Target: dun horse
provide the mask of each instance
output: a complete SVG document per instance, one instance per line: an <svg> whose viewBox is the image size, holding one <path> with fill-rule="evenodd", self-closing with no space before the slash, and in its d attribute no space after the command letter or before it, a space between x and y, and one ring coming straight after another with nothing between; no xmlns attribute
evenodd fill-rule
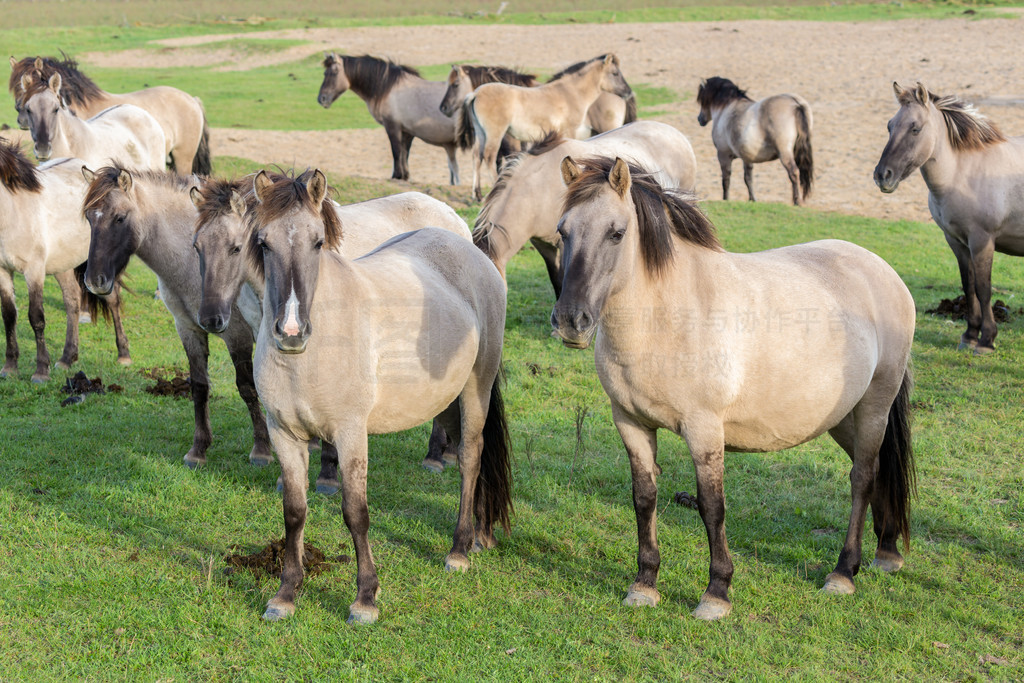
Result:
<svg viewBox="0 0 1024 683"><path fill-rule="evenodd" d="M909 546L909 508L914 476L909 423L910 353L915 321L914 300L898 275L881 258L849 242L827 240L751 254L729 254L721 248L710 222L687 197L661 188L647 173L618 159L583 160L583 169L567 157L562 166L568 193L559 229L563 242L564 284L551 318L555 332L569 348L586 348L596 335L595 360L600 380L611 400L613 417L630 459L638 535L638 573L626 596L625 605L656 605L660 558L656 530L658 464L656 429L667 428L686 440L696 470L698 507L710 544L710 581L693 615L702 619L718 619L730 613L729 589L734 571L725 536L724 451L765 452L796 446L827 431L851 458L852 510L843 549L822 590L833 593L854 593L853 578L860 568L863 527L870 502L878 544L873 565L885 571L897 571L904 562L896 543L900 535Z"/></svg>
<svg viewBox="0 0 1024 683"><path fill-rule="evenodd" d="M194 173L209 174L212 170L209 143L209 133L205 113L199 99L171 86L156 86L129 93L117 94L104 91L79 69L77 63L65 55L62 60L48 57L29 57L19 60L11 59L12 73L9 82L9 89L15 99L19 124L24 128L29 128L23 105L22 77L28 75L46 83L54 73L60 74L63 83L62 94L69 106L81 117L89 118L117 104L131 104L143 109L156 119L164 135L165 157L170 159L171 168L182 174Z"/></svg>
<svg viewBox="0 0 1024 683"><path fill-rule="evenodd" d="M494 168L500 142L506 133L523 142L538 142L553 132L565 137L586 137L588 131L585 127L586 113L602 92L609 92L625 99L633 93L621 73L618 57L609 53L604 59L589 62L582 68L555 81L533 88L527 88L496 83L482 84L465 101L476 136L473 189L476 200L482 199L480 167Z"/></svg>
<svg viewBox="0 0 1024 683"><path fill-rule="evenodd" d="M752 172L753 164L779 159L786 170L792 186L792 200L794 205L799 205L810 196L814 179L811 141L812 115L808 104L801 96L789 94L774 95L755 102L731 81L720 77L712 77L700 83L697 98L701 110L697 120L702 127L712 121L712 139L717 150L722 176L723 199L728 200L732 161L738 157L742 160L749 201L755 201Z"/></svg>
<svg viewBox="0 0 1024 683"><path fill-rule="evenodd" d="M560 163L565 156L620 156L645 167L658 169L656 177L664 187L693 191L695 182L696 162L693 150L686 136L670 125L651 121L638 121L586 140L573 140L552 136L529 151L512 158L506 165L484 202L474 227L474 241L492 260L504 277L507 262L529 241L534 245L544 260L557 299L562 283L559 253L561 242L556 230L565 196L565 189L561 180Z"/></svg>
<svg viewBox="0 0 1024 683"><path fill-rule="evenodd" d="M23 106L34 144L34 152L41 161L54 157L78 157L87 164L97 166L115 158L128 162L132 167L157 170L165 167L164 135L157 121L143 109L129 104L116 105L85 121L70 110L61 94L62 76L54 73L47 82L37 81L28 76L23 77Z"/></svg>
<svg viewBox="0 0 1024 683"><path fill-rule="evenodd" d="M415 69L371 56L349 56L327 53L324 60L324 78L318 94L318 103L326 109L349 88L365 102L372 117L385 128L393 155L393 179L409 180L408 156L414 138L446 149L451 185L460 183L456 155L457 145L453 120L440 112L439 106L446 87L445 81L425 81Z"/></svg>
<svg viewBox="0 0 1024 683"><path fill-rule="evenodd" d="M904 89L894 82L894 89L900 108L888 125L890 136L874 172L874 180L882 192L893 193L901 181L919 168L929 190L928 205L933 218L941 229L957 260L967 307L967 330L961 335L960 349L970 348L979 355L993 352L997 328L991 306L991 272L994 252L1024 257L1024 137L1006 138L999 129L971 105L954 96L937 96L919 83L915 89Z"/></svg>
<svg viewBox="0 0 1024 683"><path fill-rule="evenodd" d="M500 276L482 253L465 240L446 231L429 228L401 235L354 262L333 251L342 236L336 214L322 206L328 191L325 176L317 170L303 179L272 180L265 174L257 174L254 185L259 205L248 215L252 230L248 253L264 276L263 317L254 360L256 379L284 476L285 555L280 589L269 602L263 619L278 620L294 613L296 591L302 580L303 534L306 516L307 440L315 436L338 445L345 521L351 533L357 561L357 596L350 608L349 622L371 622L377 619L378 578L367 536L369 517L367 502L368 434L407 430L436 415L458 446L461 481L459 512L452 547L444 563L449 570L466 570L469 550L495 546L494 524L508 528L512 501L508 435L498 382L505 314L505 290Z"/></svg>
<svg viewBox="0 0 1024 683"><path fill-rule="evenodd" d="M221 332L230 321L233 308L244 286L261 298L264 285L262 274L252 268L242 252L248 232L243 217L256 206L252 175L238 180L209 180L192 189L191 196L199 212L192 244L199 256L202 285L198 321L203 328L212 333ZM465 222L445 203L418 192L408 192L344 206L331 205L344 229L345 237L338 246L338 253L356 259L397 234L428 226L441 227L470 241L471 237ZM423 467L439 473L447 462L454 465L455 453L445 450L446 436L436 421ZM339 489L335 470L330 470L326 465L329 454L322 455L322 470L315 486L319 492L331 495ZM256 336L262 320L262 306L255 310L255 318L247 320ZM275 181L283 178L275 174L271 176Z"/></svg>
<svg viewBox="0 0 1024 683"><path fill-rule="evenodd" d="M36 368L31 378L33 382L45 382L50 376L50 358L45 339L45 322L43 304L43 287L46 274L52 274L60 286L67 319L65 344L57 369L68 369L78 359L80 287L74 269L84 264L88 255L89 230L80 213L86 186L81 174L82 162L76 159L60 159L36 168L14 144L0 140L0 304L6 335L6 355L0 378L16 375L19 355L16 330L17 312L12 274L21 271L26 279L29 301L29 319L36 341ZM120 319L118 289L113 289L108 313L113 317L119 362L126 365L131 363L128 344ZM95 313L98 309L107 309L106 302L90 295L85 301Z"/></svg>

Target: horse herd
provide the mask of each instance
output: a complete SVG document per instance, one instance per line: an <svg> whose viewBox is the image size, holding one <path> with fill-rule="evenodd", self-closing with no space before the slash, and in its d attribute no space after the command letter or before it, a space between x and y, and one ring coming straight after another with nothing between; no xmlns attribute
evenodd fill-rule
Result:
<svg viewBox="0 0 1024 683"><path fill-rule="evenodd" d="M915 477L909 425L910 354L915 322L914 300L896 272L875 254L845 241L825 240L752 254L729 254L692 196L697 162L687 137L667 124L636 120L636 103L614 54L578 63L547 83L500 68L454 66L447 83L425 81L413 69L371 57L326 56L318 102L326 108L347 88L362 97L391 140L395 178L408 178L408 154L414 136L447 149L452 183L458 183L457 147L474 145L474 192L480 193L482 169L498 171L472 232L448 205L415 191L344 206L335 203L323 172L260 172L237 179L210 178L208 133L200 102L171 87L120 95L103 92L67 59L12 59L11 91L42 163L36 167L16 145L0 141L0 294L7 339L3 377L18 373L12 272L24 272L37 354L33 382L49 377L41 294L46 273L58 278L67 312L67 334L60 369L76 361L80 303L113 316L119 362L131 362L118 311L118 281L134 253L154 271L189 361L196 428L184 463L201 466L211 441L207 363L209 333L225 340L253 426L252 464L280 462L286 541L281 587L265 608L267 621L291 616L301 578L310 445L323 442L317 491L342 494L342 509L356 551L357 593L348 620L359 623L376 621L379 582L368 540L367 434L401 431L434 420L425 466L435 470L457 461L461 478L458 517L445 568L463 572L470 553L496 546L495 526L508 533L513 510L511 444L502 401L500 369L506 310L505 264L529 240L543 256L557 299L551 318L554 334L570 349L594 345L597 370L630 461L638 536L638 571L624 604L657 605L657 429L669 429L686 441L697 473L698 505L710 545L709 583L693 615L706 620L727 616L733 567L724 531L724 452L784 450L828 432L851 458L852 509L843 549L822 591L853 594L868 505L878 541L873 567L896 572L909 542L909 512ZM957 256L968 302L968 327L960 343L978 353L992 352L996 329L989 304L992 251L1024 255L1024 139L1008 139L966 102L896 85L898 110L874 178L886 193L919 167L928 184L930 208ZM729 80L715 77L700 83L700 124L711 122L727 199L731 161L741 158L750 199L754 200L751 164L779 157L790 178L795 205L808 196L813 182L810 105L800 97L785 94L755 102Z"/></svg>

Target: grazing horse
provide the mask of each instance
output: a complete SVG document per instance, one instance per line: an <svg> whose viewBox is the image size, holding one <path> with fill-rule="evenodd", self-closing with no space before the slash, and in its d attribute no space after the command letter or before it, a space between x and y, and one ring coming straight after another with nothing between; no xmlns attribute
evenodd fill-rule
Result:
<svg viewBox="0 0 1024 683"><path fill-rule="evenodd" d="M81 176L82 160L59 159L37 168L13 143L0 139L0 304L6 335L6 355L0 378L16 374L19 354L16 330L17 310L12 276L14 272L24 273L29 296L29 318L36 340L36 369L31 378L33 382L45 382L50 376L50 358L45 339L45 323L43 305L43 288L45 276L52 273L60 286L67 319L65 345L56 368L67 369L78 359L80 289L75 270L87 260L89 244L88 226L80 215L81 201L85 193L85 183ZM131 364L128 342L122 327L119 308L118 289L113 289L109 308L104 300L89 295L85 301L94 313L102 309L113 317L119 363Z"/></svg>
<svg viewBox="0 0 1024 683"><path fill-rule="evenodd" d="M228 325L234 305L245 285L260 298L264 287L263 275L252 268L242 252L248 234L244 220L245 214L255 208L256 199L253 191L253 175L236 180L207 180L190 192L198 212L193 245L199 256L202 285L198 317L199 324L209 332L219 333ZM345 238L338 246L338 252L349 258L357 258L398 234L428 226L441 227L470 241L471 235L464 221L445 203L418 192L407 192L355 204L332 207L344 228ZM455 453L446 449L446 436L436 420L423 467L435 472L443 471L445 462L455 464ZM330 495L338 491L335 467L333 476L322 469L316 485L318 491ZM262 308L258 307L254 318L247 321L256 336L262 320ZM275 181L284 177L270 174Z"/></svg>
<svg viewBox="0 0 1024 683"><path fill-rule="evenodd" d="M656 531L657 428L667 428L685 439L696 470L698 507L710 545L710 582L693 615L702 619L719 619L732 610L728 595L733 569L725 536L724 451L767 452L795 446L827 431L851 458L852 510L843 549L822 591L853 594L853 577L859 571L864 520L870 502L878 543L873 566L895 572L904 564L896 540L909 544L909 505L915 479L909 425L910 355L915 319L914 300L898 275L881 258L851 242L826 240L750 254L730 254L721 248L710 222L688 197L661 188L649 174L618 159L582 160L583 169L568 156L562 165L568 192L559 232L563 240L564 287L550 319L556 333L568 348L586 348L597 331L595 360L601 383L611 400L614 421L629 455L638 533L638 574L625 599L626 606L655 605L659 599L656 583L660 562Z"/></svg>
<svg viewBox="0 0 1024 683"><path fill-rule="evenodd" d="M523 142L540 142L550 133L557 133L565 137L585 137L589 130L585 125L587 112L602 92L609 92L625 99L633 93L621 73L618 57L609 53L603 59L589 62L577 71L570 73L555 81L531 88L494 83L481 85L465 100L476 137L473 189L476 200L482 199L480 165L493 169L501 140L506 133Z"/></svg>
<svg viewBox="0 0 1024 683"><path fill-rule="evenodd" d="M44 161L52 157L76 157L88 164L97 166L115 158L127 161L134 167L142 169L163 169L165 165L164 135L157 121L143 109L129 104L115 105L84 121L70 110L61 94L62 78L59 73L54 73L47 82L34 80L29 76L23 77L23 106L28 122L37 158Z"/></svg>
<svg viewBox="0 0 1024 683"><path fill-rule="evenodd" d="M54 73L60 74L63 82L62 94L70 107L81 117L89 118L117 104L131 104L143 109L156 119L164 135L165 159L169 158L171 168L181 174L195 173L208 174L212 172L208 125L202 104L198 98L171 86L156 86L129 93L117 94L104 91L79 69L77 62L64 55L63 60L47 57L29 57L19 60L11 59L11 75L8 88L15 99L19 124L26 130L29 126L23 103L22 77L28 75L46 83Z"/></svg>
<svg viewBox="0 0 1024 683"><path fill-rule="evenodd" d="M961 336L960 347L984 355L993 351L997 328L991 305L991 272L994 252L1024 257L1024 137L1006 138L995 124L956 96L937 96L918 83L915 89L904 89L893 83L900 109L888 124L890 136L874 172L874 180L882 192L893 193L901 181L919 168L929 190L928 203L932 217L941 229L957 260L967 307L967 329Z"/></svg>
<svg viewBox="0 0 1024 683"><path fill-rule="evenodd" d="M86 168L82 171L89 183L82 210L92 229L84 284L94 293L105 294L135 254L157 274L162 299L174 318L175 326L188 360L195 422L193 444L183 459L187 466L194 468L204 464L212 436L209 417L208 334L198 323L201 280L199 258L191 244L197 213L189 196L189 190L197 180L164 171L132 171L116 165L93 171ZM273 457L252 374L253 335L243 316L235 315L219 336L224 340L234 366L237 390L247 406L252 423L254 444L248 459L255 465L269 465ZM240 297L238 305L258 306L255 297Z"/></svg>
<svg viewBox="0 0 1024 683"><path fill-rule="evenodd" d="M393 170L392 179L409 180L408 156L414 137L443 148L447 154L451 185L460 183L456 155L457 145L453 120L440 112L439 106L446 87L445 81L425 81L415 69L372 56L349 56L327 53L323 62L324 76L318 95L318 103L326 109L349 88L365 102L372 117L385 128L393 155Z"/></svg>
<svg viewBox="0 0 1024 683"><path fill-rule="evenodd" d="M302 580L303 535L306 516L307 439L317 437L335 443L339 450L344 519L351 533L357 561L357 596L350 608L349 622L371 622L377 619L378 578L367 536L369 517L367 502L368 434L406 430L436 415L457 444L461 478L460 504L452 548L444 563L448 570L466 570L470 548L491 548L497 543L492 528L499 523L508 532L511 498L510 448L498 380L506 306L504 284L490 261L467 241L446 231L427 228L395 237L360 259L350 260L334 251L342 235L336 213L323 207L329 188L320 170L296 178L273 181L263 172L255 177L256 209L248 214L251 234L247 253L264 276L263 315L254 361L256 379L284 476L285 553L280 589L268 603L263 619L277 620L295 613L295 594Z"/></svg>
<svg viewBox="0 0 1024 683"><path fill-rule="evenodd" d="M812 116L809 104L801 96L790 94L774 95L755 102L731 81L720 77L713 77L701 82L697 97L700 108L698 123L703 126L712 121L712 139L717 150L722 176L723 199L728 201L732 161L738 157L743 161L744 179L750 201L755 201L752 172L753 164L779 159L786 170L792 186L792 200L794 205L799 205L810 196L814 180L811 140Z"/></svg>
<svg viewBox="0 0 1024 683"><path fill-rule="evenodd" d="M513 158L508 162L484 202L474 227L474 241L492 260L504 277L507 262L529 241L534 245L544 260L557 299L562 285L559 252L561 241L556 231L565 196L565 188L561 180L560 164L563 157L616 156L628 159L643 167L658 169L656 177L663 187L694 191L697 160L686 136L670 125L652 121L638 121L586 140L572 140L553 135L532 149Z"/></svg>

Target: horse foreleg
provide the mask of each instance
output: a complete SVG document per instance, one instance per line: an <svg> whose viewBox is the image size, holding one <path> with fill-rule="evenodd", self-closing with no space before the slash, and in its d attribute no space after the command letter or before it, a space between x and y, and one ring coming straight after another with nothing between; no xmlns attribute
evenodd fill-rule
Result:
<svg viewBox="0 0 1024 683"><path fill-rule="evenodd" d="M723 200L728 200L729 194L731 175L731 168L734 157L730 153L718 151L718 158L720 165L722 180Z"/></svg>
<svg viewBox="0 0 1024 683"><path fill-rule="evenodd" d="M531 242L544 260L548 275L556 296L556 300L560 297L562 285L562 278L560 252L560 247L535 237Z"/></svg>
<svg viewBox="0 0 1024 683"><path fill-rule="evenodd" d="M41 269L24 272L28 291L29 305L29 322L34 334L36 345L36 369L30 380L35 383L41 383L49 380L50 368L50 358L45 339L45 319L43 297L43 289L45 274Z"/></svg>
<svg viewBox="0 0 1024 683"><path fill-rule="evenodd" d="M206 452L212 440L212 435L209 418L208 341L207 333L186 329L176 319L176 325L188 360L194 413L194 430L193 445L183 458L185 465L193 469L206 463Z"/></svg>
<svg viewBox="0 0 1024 683"><path fill-rule="evenodd" d="M980 334L977 346L973 351L978 355L994 352L994 340L997 334L997 326L991 304L991 274L994 252L994 241L988 233L977 231L970 234L969 242L976 297L980 308Z"/></svg>
<svg viewBox="0 0 1024 683"><path fill-rule="evenodd" d="M106 296L105 300L111 316L114 327L115 335L115 341L118 354L117 362L122 365L129 366L132 362L128 341L123 327L121 315L121 299L120 294L121 286L118 282L112 290L111 294Z"/></svg>
<svg viewBox="0 0 1024 683"><path fill-rule="evenodd" d="M69 270L54 275L61 289L63 302L67 318L66 323L66 337L63 352L61 358L56 365L57 369L67 370L78 359L79 333L79 306L82 294L73 270Z"/></svg>
<svg viewBox="0 0 1024 683"><path fill-rule="evenodd" d="M454 144L443 145L447 155L449 172L450 174L450 184L454 186L460 183L458 163L456 154L457 150L457 146Z"/></svg>
<svg viewBox="0 0 1024 683"><path fill-rule="evenodd" d="M443 471L445 464L445 456L449 451L449 438L439 419L435 418L432 424L432 428L428 443L428 451L422 463L423 467L432 472L439 473Z"/></svg>
<svg viewBox="0 0 1024 683"><path fill-rule="evenodd" d="M658 547L656 519L657 507L657 476L661 471L656 463L657 451L656 431L638 423L625 413L619 405L613 402L613 420L627 451L631 470L633 499L638 535L638 573L623 602L627 606L655 606L661 600L657 588L657 580L660 567L660 552Z"/></svg>
<svg viewBox="0 0 1024 683"><path fill-rule="evenodd" d="M262 619L269 621L276 621L294 615L296 593L302 582L304 574L302 559L304 552L303 534L307 513L306 491L308 487L308 455L307 442L293 437L285 430L271 424L271 438L282 468L283 486L283 508L285 527L285 543L280 588L267 605Z"/></svg>
<svg viewBox="0 0 1024 683"><path fill-rule="evenodd" d="M685 435L695 468L698 496L698 509L705 526L709 543L710 557L709 584L692 615L700 619L715 620L726 616L732 611L728 593L733 573L733 565L728 548L725 532L724 457L724 429L719 425L704 427L701 434L697 429ZM705 421L712 421L709 416Z"/></svg>
<svg viewBox="0 0 1024 683"><path fill-rule="evenodd" d="M253 446L249 455L249 461L253 466L262 467L273 462L268 430L264 416L261 410L253 375L252 344L251 340L243 335L249 335L246 327L244 333L225 338L235 371L236 387L248 410L253 430Z"/></svg>
<svg viewBox="0 0 1024 683"><path fill-rule="evenodd" d="M6 343L6 350L5 363L0 373L0 379L17 374L17 368L19 353L16 328L17 312L13 280L11 273L5 269L0 269L0 312L2 316L5 329Z"/></svg>
<svg viewBox="0 0 1024 683"><path fill-rule="evenodd" d="M355 602L350 606L348 623L373 623L380 614L375 602L379 589L379 581L368 539L369 519L366 488L367 482L368 448L365 427L361 429L346 428L338 431L334 441L339 447L339 471L341 476L343 517L352 537L357 566L357 593Z"/></svg>
<svg viewBox="0 0 1024 683"><path fill-rule="evenodd" d="M744 182L748 191L748 200L752 202L756 202L756 200L753 185L753 164L744 160L743 162Z"/></svg>
<svg viewBox="0 0 1024 683"><path fill-rule="evenodd" d="M403 133L400 126L394 122L386 121L384 125L390 144L393 157L393 170L392 179L399 180L408 180L407 157L407 152L403 140Z"/></svg>
<svg viewBox="0 0 1024 683"><path fill-rule="evenodd" d="M962 289L965 296L967 328L961 337L958 350L973 349L977 347L981 326L981 317L980 306L976 292L976 276L969 248L944 231L945 238L956 258L961 278Z"/></svg>

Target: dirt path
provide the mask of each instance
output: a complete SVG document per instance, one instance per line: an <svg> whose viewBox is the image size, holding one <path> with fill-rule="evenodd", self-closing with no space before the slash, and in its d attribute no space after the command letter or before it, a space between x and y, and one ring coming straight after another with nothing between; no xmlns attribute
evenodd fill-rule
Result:
<svg viewBox="0 0 1024 683"><path fill-rule="evenodd" d="M549 71L608 50L619 54L628 80L671 88L683 99L655 117L677 127L690 137L698 157L698 193L710 199L720 199L720 173L709 130L697 126L694 97L700 78L718 75L730 78L756 98L782 92L801 93L814 110L814 146L817 186L810 204L816 208L877 217L929 220L924 183L917 173L894 195L882 195L871 181L872 170L887 139L886 122L896 109L890 84L895 80L908 86L919 80L938 93L954 92L972 100L1009 134L1024 134L1024 63L1017 49L1024 27L1022 19L988 20L951 19L856 23L754 21L662 24L599 24L544 26L494 26L376 27L298 30L243 34L250 38L306 39L311 43L276 54L247 58L218 46L217 57L227 69L245 69L299 58L328 49L384 55L411 66L469 61ZM385 133L379 129L292 133L215 128L212 139L215 154L228 154L287 165L320 166L335 173L389 178L392 163ZM162 41L165 49L157 53L138 51L82 56L86 64L113 66L166 66L195 63L208 57L201 44L222 41L232 34ZM444 151L417 141L410 157L413 182L440 184L448 182ZM775 162L755 166L755 185L760 201L788 201L789 187L782 166ZM733 199L747 198L738 161L733 171ZM472 170L468 153L459 157L466 197ZM309 104L315 107L315 92L310 93Z"/></svg>

